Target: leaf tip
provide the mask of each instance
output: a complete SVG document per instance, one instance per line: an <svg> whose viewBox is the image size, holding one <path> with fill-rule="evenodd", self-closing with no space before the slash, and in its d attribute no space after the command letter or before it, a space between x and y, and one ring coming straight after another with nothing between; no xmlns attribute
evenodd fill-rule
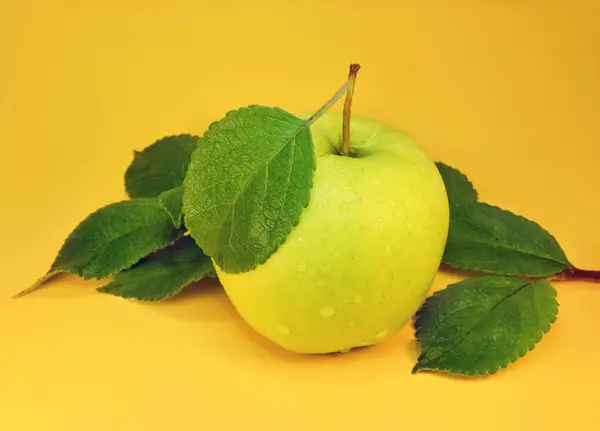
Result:
<svg viewBox="0 0 600 431"><path fill-rule="evenodd" d="M32 292L42 286L45 282L49 280L59 273L61 271L50 270L43 276L37 279L32 285L18 293L12 296L12 299L16 299L26 295Z"/></svg>
<svg viewBox="0 0 600 431"><path fill-rule="evenodd" d="M411 374L418 374L419 372L436 370L435 366L432 367L427 359L422 355L420 355L417 360L416 364L412 367Z"/></svg>

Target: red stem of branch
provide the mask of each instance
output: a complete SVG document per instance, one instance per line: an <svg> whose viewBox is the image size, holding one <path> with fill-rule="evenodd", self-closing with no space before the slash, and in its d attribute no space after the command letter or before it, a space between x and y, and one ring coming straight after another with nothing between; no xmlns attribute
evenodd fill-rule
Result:
<svg viewBox="0 0 600 431"><path fill-rule="evenodd" d="M568 268L561 273L561 279L570 280L581 280L592 281L600 283L600 270L587 270L576 268Z"/></svg>

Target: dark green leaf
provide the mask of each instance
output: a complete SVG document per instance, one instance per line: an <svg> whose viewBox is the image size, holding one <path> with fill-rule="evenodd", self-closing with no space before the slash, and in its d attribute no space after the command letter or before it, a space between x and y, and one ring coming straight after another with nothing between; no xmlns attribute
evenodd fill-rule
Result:
<svg viewBox="0 0 600 431"><path fill-rule="evenodd" d="M156 199L148 198L139 198L108 205L94 212L78 225L68 237L47 274L32 286L16 296L24 294L36 288L55 274L62 272L69 272L85 279L95 278L101 279L128 268L152 252L171 244L182 235L182 231L174 228L172 220Z"/></svg>
<svg viewBox="0 0 600 431"><path fill-rule="evenodd" d="M428 298L418 312L415 325L417 339L420 345L421 353L413 371L426 370L436 370L465 375L481 375L492 374L514 362L534 348L556 319L558 308L555 289L545 280L533 281L501 276L479 276L451 285Z"/></svg>
<svg viewBox="0 0 600 431"><path fill-rule="evenodd" d="M461 212L452 212L450 226L443 262L454 267L467 270L474 270L498 274L543 277L553 275L571 266L563 251L555 238L536 223L496 207L481 203L471 203L464 206Z"/></svg>
<svg viewBox="0 0 600 431"><path fill-rule="evenodd" d="M194 153L186 176L183 200L185 224L202 249L225 271L230 273L247 271L265 262L285 240L292 229L298 222L303 208L308 205L316 161L308 123L280 109L261 106L251 106L227 113L225 118L212 124L199 142L198 148Z"/></svg>
<svg viewBox="0 0 600 431"><path fill-rule="evenodd" d="M185 134L166 137L145 148L142 152L134 152L134 160L128 168L125 175L125 183L127 192L131 198L144 197L157 197L164 192L182 186L192 153L196 148L198 137Z"/></svg>
<svg viewBox="0 0 600 431"><path fill-rule="evenodd" d="M172 297L179 293L182 289L191 283L200 280L214 271L211 259L205 255L192 238L184 237L174 244L164 249L158 251L129 269L117 274L110 283L97 289L98 291L112 294L120 297L145 301L161 301Z"/></svg>
<svg viewBox="0 0 600 431"><path fill-rule="evenodd" d="M459 269L480 271L494 274L542 277L556 274L571 266L562 249L554 237L536 223L502 209L483 203L477 202L477 192L466 176L456 169L438 161L436 164L445 184L450 206L450 223L446 247L442 261L446 264Z"/></svg>
<svg viewBox="0 0 600 431"><path fill-rule="evenodd" d="M182 209L183 185L174 189L169 190L160 194L158 197L159 202L167 212L171 218L175 227L180 229L182 221Z"/></svg>
<svg viewBox="0 0 600 431"><path fill-rule="evenodd" d="M472 184L465 175L463 175L460 171L441 162L436 162L436 165L441 175L445 185L451 210L455 210L463 206L468 203L477 201L478 197L477 193Z"/></svg>

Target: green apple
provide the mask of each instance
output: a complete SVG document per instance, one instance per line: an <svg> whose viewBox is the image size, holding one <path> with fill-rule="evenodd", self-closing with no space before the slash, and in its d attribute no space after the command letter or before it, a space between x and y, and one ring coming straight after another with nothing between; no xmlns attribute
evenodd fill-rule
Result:
<svg viewBox="0 0 600 431"><path fill-rule="evenodd" d="M301 353L345 352L355 347L380 343L392 336L407 322L426 298L440 263L447 236L449 221L449 209L444 183L432 159L416 142L404 133L368 118L352 116L350 132L351 157L340 156L342 121L341 113L328 112L311 125L311 129L317 160L317 166L308 207L304 209L299 222L282 245L264 264L249 272L235 274L225 273L216 265L216 270L229 298L246 322L259 333L286 349Z"/></svg>

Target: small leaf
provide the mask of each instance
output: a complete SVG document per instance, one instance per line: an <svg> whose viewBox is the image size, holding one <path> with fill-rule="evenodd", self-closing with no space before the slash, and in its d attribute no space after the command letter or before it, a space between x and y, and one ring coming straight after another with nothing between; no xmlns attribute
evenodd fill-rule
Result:
<svg viewBox="0 0 600 431"><path fill-rule="evenodd" d="M472 184L465 175L460 172L460 171L441 162L436 162L436 165L441 175L445 185L451 210L457 209L468 203L477 201L478 195Z"/></svg>
<svg viewBox="0 0 600 431"><path fill-rule="evenodd" d="M140 152L135 152L133 161L126 171L125 182L127 193L131 198L144 197L157 197L162 193L181 186L185 177L192 153L196 148L198 137L186 134L170 136L157 141Z"/></svg>
<svg viewBox="0 0 600 431"><path fill-rule="evenodd" d="M138 198L108 205L94 212L78 225L68 237L47 274L29 288L16 296L20 296L37 288L52 276L61 272L69 272L85 279L101 279L128 268L152 252L171 244L182 235L182 231L174 228L172 220L156 199L146 198Z"/></svg>
<svg viewBox="0 0 600 431"><path fill-rule="evenodd" d="M182 208L183 186L182 186L161 193L158 197L158 200L163 207L167 212L171 218L175 227L180 229L182 221Z"/></svg>
<svg viewBox="0 0 600 431"><path fill-rule="evenodd" d="M265 262L285 240L292 229L298 222L302 211L308 204L316 162L308 123L280 109L261 106L252 106L227 113L225 118L212 124L201 139L191 161L185 181L183 200L185 224L199 245L226 272L234 273L247 271Z"/></svg>
<svg viewBox="0 0 600 431"><path fill-rule="evenodd" d="M504 275L515 275L537 277L545 277L558 273L571 266L564 252L554 237L536 223L499 208L482 203L471 203L464 206L461 212L452 212L446 248L442 259L444 263L459 269L480 271Z"/></svg>
<svg viewBox="0 0 600 431"><path fill-rule="evenodd" d="M207 276L214 270L211 259L205 255L191 237L184 237L172 245L156 252L129 269L117 274L110 283L97 289L98 291L125 298L146 301L163 301L176 295L185 287L194 281L198 281Z"/></svg>
<svg viewBox="0 0 600 431"><path fill-rule="evenodd" d="M464 375L481 375L492 374L514 362L534 348L556 319L558 308L555 289L545 280L533 281L501 276L479 276L451 285L428 298L418 312L415 324L417 339L420 345L421 353L413 371L426 370L435 370Z"/></svg>

